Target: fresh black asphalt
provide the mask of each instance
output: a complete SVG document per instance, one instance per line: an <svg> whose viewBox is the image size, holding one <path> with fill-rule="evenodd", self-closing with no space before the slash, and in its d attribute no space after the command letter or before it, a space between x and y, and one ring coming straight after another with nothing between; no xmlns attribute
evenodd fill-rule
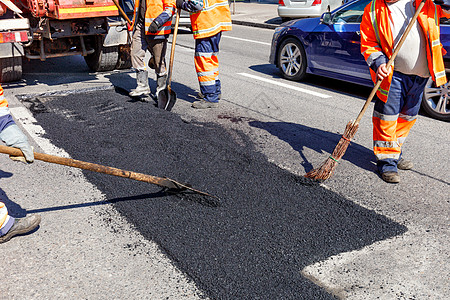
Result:
<svg viewBox="0 0 450 300"><path fill-rule="evenodd" d="M182 271L186 273L207 296L213 299L335 299L332 295L302 276L300 271L306 266L340 253L354 250L405 232L406 228L383 216L359 206L351 201L300 176L296 176L270 163L264 155L257 151L248 137L241 132L215 124L184 120L177 114L157 109L152 104L134 101L114 90L105 90L87 93L77 93L64 96L34 97L21 100L33 111L38 123L46 130L46 136L57 146L66 150L72 158L187 182L196 188L218 196L220 200L190 194L168 195L157 186L126 179L85 171L87 179L99 188L121 214L146 238L155 241Z"/></svg>

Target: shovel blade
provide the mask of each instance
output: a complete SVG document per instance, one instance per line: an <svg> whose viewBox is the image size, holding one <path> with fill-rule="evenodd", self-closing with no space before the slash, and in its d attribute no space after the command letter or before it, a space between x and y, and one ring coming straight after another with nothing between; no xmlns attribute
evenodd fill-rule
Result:
<svg viewBox="0 0 450 300"><path fill-rule="evenodd" d="M165 108L168 102L168 93L167 89L162 89L164 90L160 90L157 94L157 100L158 108L162 109L166 109Z"/></svg>
<svg viewBox="0 0 450 300"><path fill-rule="evenodd" d="M171 111L176 102L177 98L177 97L176 93L172 90L170 90L170 91L167 103L165 109L165 110L170 111Z"/></svg>
<svg viewBox="0 0 450 300"><path fill-rule="evenodd" d="M169 111L173 108L177 99L176 93L171 89L170 88L166 88L166 89L159 91L157 97L158 104L158 108L163 109Z"/></svg>

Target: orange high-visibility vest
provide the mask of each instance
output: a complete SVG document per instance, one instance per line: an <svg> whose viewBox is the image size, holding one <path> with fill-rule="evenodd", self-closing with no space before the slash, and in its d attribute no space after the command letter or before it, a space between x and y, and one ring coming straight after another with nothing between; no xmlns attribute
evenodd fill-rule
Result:
<svg viewBox="0 0 450 300"><path fill-rule="evenodd" d="M193 34L195 39L210 37L222 31L230 31L232 27L231 16L229 7L228 0L203 0L204 5L202 10L198 12L193 13L192 12L190 16Z"/></svg>
<svg viewBox="0 0 450 300"><path fill-rule="evenodd" d="M8 103L5 97L4 96L4 92L2 87L0 84L0 117L9 114L9 110Z"/></svg>
<svg viewBox="0 0 450 300"><path fill-rule="evenodd" d="M390 20L391 16L390 11L384 0L374 0L366 6L360 27L361 37L361 51L364 56L365 60L369 62L380 51L390 59L394 50L394 45L392 33L390 27ZM417 21L422 29L427 43L426 47L428 67L431 75L437 86L441 86L447 82L443 60L443 54L446 53L441 44L439 38L440 33L439 26L439 18L443 16L450 17L450 15L443 11L441 7L433 4L432 0L427 0L422 10L419 14ZM393 72L392 70L388 77L383 80L377 92L378 98L386 103L392 78ZM370 69L371 76L374 83L377 82L376 72ZM421 0L416 0L415 7L419 6Z"/></svg>
<svg viewBox="0 0 450 300"><path fill-rule="evenodd" d="M145 24L145 35L170 35L171 31L172 18L161 26L160 30L155 33L150 33L149 28L154 19L160 15L163 11L167 9L171 9L173 15L176 7L176 0L136 0L135 2L133 18L131 27L129 29L130 31L134 30L135 24L138 19L138 15L137 15L140 5L140 1L146 1Z"/></svg>

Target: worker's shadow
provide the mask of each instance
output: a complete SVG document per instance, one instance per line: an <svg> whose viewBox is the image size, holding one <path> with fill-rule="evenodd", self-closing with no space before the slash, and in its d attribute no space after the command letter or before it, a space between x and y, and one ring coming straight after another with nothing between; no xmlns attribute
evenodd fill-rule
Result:
<svg viewBox="0 0 450 300"><path fill-rule="evenodd" d="M300 163L304 168L306 172L312 170L313 166L304 153L304 149L308 148L324 154L324 161L327 157L326 156L327 153L332 153L335 147L341 138L341 135L317 129L294 123L284 122L272 122L250 121L248 125L265 130L271 134L288 143L292 148L298 152L303 159ZM352 142L343 157L343 159L348 161L361 168L371 171L375 171L376 170L374 157L372 151L369 149L356 143Z"/></svg>
<svg viewBox="0 0 450 300"><path fill-rule="evenodd" d="M119 94L128 96L129 92L136 87L136 79L130 76L124 76L125 74L116 73L118 74L111 74L104 77L109 79L111 83ZM186 101L191 103L199 99L196 98L197 93L195 90L183 84L176 82L172 80L171 84L171 88L176 92L177 96L177 100L181 100ZM149 85L153 93L155 93L156 87L156 81L153 77L151 72L149 72ZM130 97L129 102L136 102L140 101L138 97Z"/></svg>
<svg viewBox="0 0 450 300"><path fill-rule="evenodd" d="M24 209L18 204L9 199L4 190L0 188L0 202L3 202L6 206L8 210L9 215L13 217L18 218L24 217L27 215L27 211ZM3 178L8 178L13 176L13 174L9 172L6 172L2 170L0 170L0 180Z"/></svg>

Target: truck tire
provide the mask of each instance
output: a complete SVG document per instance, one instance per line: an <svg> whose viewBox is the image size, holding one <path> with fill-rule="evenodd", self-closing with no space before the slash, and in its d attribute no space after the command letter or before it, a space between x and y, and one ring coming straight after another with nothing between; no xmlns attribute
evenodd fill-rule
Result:
<svg viewBox="0 0 450 300"><path fill-rule="evenodd" d="M10 82L20 80L22 77L22 57L20 56L15 56L17 57L1 58L0 59L0 82L4 83L6 82Z"/></svg>
<svg viewBox="0 0 450 300"><path fill-rule="evenodd" d="M103 46L103 37L99 36L101 37L97 37L94 46L95 48L95 52L84 57L86 63L91 70L95 72L99 72L110 71L114 70L118 61L119 57L119 50L118 46L114 46L108 47Z"/></svg>

